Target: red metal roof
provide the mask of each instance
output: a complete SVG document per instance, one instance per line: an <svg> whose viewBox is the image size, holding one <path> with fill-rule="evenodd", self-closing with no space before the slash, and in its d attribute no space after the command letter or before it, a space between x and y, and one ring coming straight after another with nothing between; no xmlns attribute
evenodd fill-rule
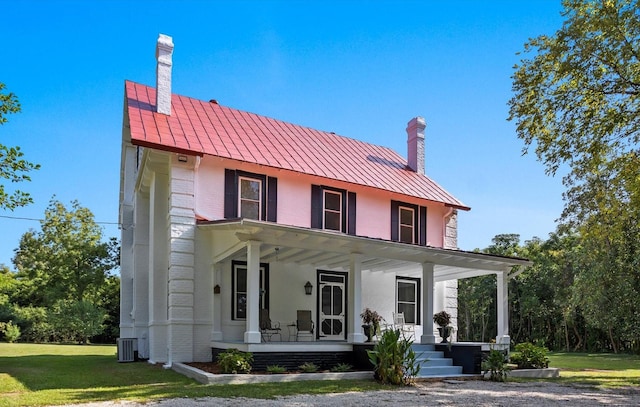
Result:
<svg viewBox="0 0 640 407"><path fill-rule="evenodd" d="M126 109L128 116L133 144L164 150L202 155L210 155L263 165L385 190L441 203L465 210L470 209L428 177L408 169L406 159L391 149L326 132L288 123L208 102L173 94L171 116L155 113L155 88L127 81L125 85Z"/></svg>

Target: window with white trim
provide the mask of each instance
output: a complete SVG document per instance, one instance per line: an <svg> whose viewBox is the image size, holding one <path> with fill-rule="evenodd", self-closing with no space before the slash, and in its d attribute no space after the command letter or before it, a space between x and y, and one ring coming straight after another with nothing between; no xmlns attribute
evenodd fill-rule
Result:
<svg viewBox="0 0 640 407"><path fill-rule="evenodd" d="M427 244L427 207L405 202L391 200L391 241L426 246Z"/></svg>
<svg viewBox="0 0 640 407"><path fill-rule="evenodd" d="M416 243L415 240L415 222L416 216L415 209L410 207L399 206L399 241L403 243L407 243L412 244Z"/></svg>
<svg viewBox="0 0 640 407"><path fill-rule="evenodd" d="M260 220L262 219L262 193L263 185L261 179L251 178L244 176L239 176L238 213L241 218Z"/></svg>
<svg viewBox="0 0 640 407"><path fill-rule="evenodd" d="M325 189L323 192L323 229L342 231L342 221L343 215L342 216L343 203L342 205L343 193Z"/></svg>
<svg viewBox="0 0 640 407"><path fill-rule="evenodd" d="M405 314L404 315L405 322L409 324L420 324L420 280L416 278L402 277L396 277L396 312Z"/></svg>
<svg viewBox="0 0 640 407"><path fill-rule="evenodd" d="M244 262L232 262L232 320L246 320L247 312L247 264ZM268 309L268 264L260 264L259 298L260 304L259 308L264 309Z"/></svg>
<svg viewBox="0 0 640 407"><path fill-rule="evenodd" d="M356 193L329 186L315 185L311 184L311 227L315 229L332 230L352 235L356 235Z"/></svg>

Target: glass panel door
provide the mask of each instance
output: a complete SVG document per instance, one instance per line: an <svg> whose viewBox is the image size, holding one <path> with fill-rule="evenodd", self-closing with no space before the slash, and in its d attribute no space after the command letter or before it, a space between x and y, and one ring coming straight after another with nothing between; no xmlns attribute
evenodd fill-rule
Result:
<svg viewBox="0 0 640 407"><path fill-rule="evenodd" d="M320 281L319 300L319 320L320 324L319 333L320 340L345 340L345 277L341 275L329 274L320 273L319 277Z"/></svg>

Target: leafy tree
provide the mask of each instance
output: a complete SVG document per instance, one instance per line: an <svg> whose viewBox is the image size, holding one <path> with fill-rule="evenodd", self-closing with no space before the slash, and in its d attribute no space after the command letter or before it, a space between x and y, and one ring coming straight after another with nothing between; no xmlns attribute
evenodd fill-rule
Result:
<svg viewBox="0 0 640 407"><path fill-rule="evenodd" d="M14 263L18 272L18 278L25 282L23 287L31 299L31 305L50 307L58 300L71 299L77 302L88 300L95 300L109 272L117 266L118 245L114 238L107 242L102 242L102 229L95 221L92 213L89 209L81 207L77 201L72 202L71 209L53 198L45 212L45 218L41 223L41 232L30 231L24 234L14 258Z"/></svg>
<svg viewBox="0 0 640 407"><path fill-rule="evenodd" d="M635 304L640 292L640 270L638 266L640 231L638 224L640 217L640 85L640 0L609 0L601 1L563 0L565 23L553 36L542 35L525 43L525 52L532 56L516 65L513 80L514 95L510 102L509 120L515 120L518 137L524 141L524 154L533 148L537 157L545 166L548 174L563 173L565 207L561 222L576 234L577 251L564 247L556 258L564 263L552 265L561 276L574 278L557 296L564 295L563 308L566 345L571 341L571 330L580 345L615 351L632 348L640 350L639 332L640 320ZM569 272L560 268L569 264Z"/></svg>
<svg viewBox="0 0 640 407"><path fill-rule="evenodd" d="M17 183L30 180L29 172L39 169L39 165L26 161L20 147L10 147L0 143L0 177L13 183ZM6 191L4 185L0 183L0 209L14 209L32 203L32 199L28 193L18 190L13 191L13 193ZM21 107L15 94L11 93L4 93L5 85L0 82L0 126L8 121L6 117L8 114L20 112Z"/></svg>
<svg viewBox="0 0 640 407"><path fill-rule="evenodd" d="M601 215L601 210L613 201L639 206L640 180L637 176L640 169L639 155L640 135L640 15L638 0L613 0L601 1L563 0L565 24L554 36L543 35L530 40L525 46L525 52L536 54L532 58L522 60L513 77L514 96L510 101L510 120L516 120L518 137L525 141L524 153L534 146L539 160L545 164L547 173L554 174L562 167L569 170L563 181L568 188L566 194L565 220L581 221L594 214Z"/></svg>

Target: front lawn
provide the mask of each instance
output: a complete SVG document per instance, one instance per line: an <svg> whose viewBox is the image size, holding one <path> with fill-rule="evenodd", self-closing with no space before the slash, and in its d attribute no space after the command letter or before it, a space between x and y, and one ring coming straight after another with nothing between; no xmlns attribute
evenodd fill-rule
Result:
<svg viewBox="0 0 640 407"><path fill-rule="evenodd" d="M386 388L373 381L362 380L274 383L243 385L203 385L170 370L143 362L129 363L118 363L116 359L116 346L106 346L90 345L14 344L0 343L0 406L31 406L56 405L113 400L125 400L146 401L162 398L189 397L231 397L272 398L280 395L305 394L319 394L340 392L372 390Z"/></svg>
<svg viewBox="0 0 640 407"><path fill-rule="evenodd" d="M549 366L561 369L561 376L560 381L565 382L587 384L597 386L611 387L634 386L640 386L640 356L636 355L599 353L594 354L584 353L575 353L553 352L548 355L550 360Z"/></svg>

